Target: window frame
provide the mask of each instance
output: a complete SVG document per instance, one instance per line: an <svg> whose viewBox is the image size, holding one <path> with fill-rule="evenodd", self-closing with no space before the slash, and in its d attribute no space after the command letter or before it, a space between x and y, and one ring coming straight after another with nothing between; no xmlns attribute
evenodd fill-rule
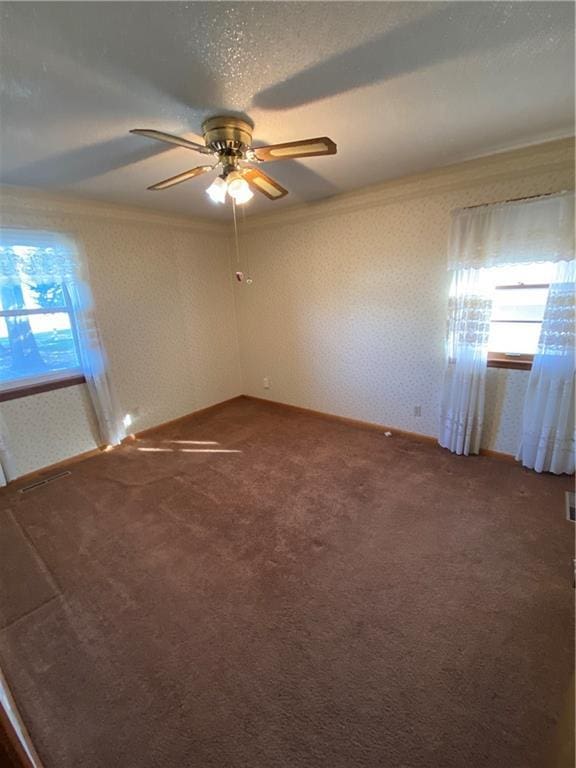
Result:
<svg viewBox="0 0 576 768"><path fill-rule="evenodd" d="M496 368L531 371L535 354L505 352L501 352L494 350L489 350L487 358L487 367L492 368ZM508 289L550 289L550 283L522 283L496 285L494 290ZM498 322L519 323L537 323L541 325L543 321L533 320L510 320Z"/></svg>
<svg viewBox="0 0 576 768"><path fill-rule="evenodd" d="M86 379L80 366L73 368L69 368L35 376L15 379L4 384L0 381L0 402L26 397L58 389L85 383ZM64 306L52 308L45 307L12 309L8 310L0 309L0 318L29 316L39 314L58 314L67 313L69 320L74 344L77 356L80 360L80 345L78 339L78 333L71 300L67 286L62 282L62 290L64 298Z"/></svg>

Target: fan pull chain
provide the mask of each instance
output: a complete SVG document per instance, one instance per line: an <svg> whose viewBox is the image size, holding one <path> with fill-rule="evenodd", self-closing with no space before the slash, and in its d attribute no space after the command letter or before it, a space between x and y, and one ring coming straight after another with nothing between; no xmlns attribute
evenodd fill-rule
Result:
<svg viewBox="0 0 576 768"><path fill-rule="evenodd" d="M236 203L234 198L232 198L232 202L234 226L235 243L236 261L236 268L235 276L238 282L243 282L245 274L241 269L239 241L238 226L236 210ZM248 285L252 283L252 279L248 274L246 277L246 282ZM243 221L244 219L244 211L243 214Z"/></svg>
<svg viewBox="0 0 576 768"><path fill-rule="evenodd" d="M246 253L245 261L246 265L246 282L248 285L252 285L253 280L251 276L250 263L250 253L249 248ZM242 228L245 222L246 212L244 207L242 207L241 210Z"/></svg>
<svg viewBox="0 0 576 768"><path fill-rule="evenodd" d="M239 243L237 222L235 198L232 199L233 216L234 226L235 241L236 259L236 263L237 269L236 276L241 275L240 270L239 272L240 266Z"/></svg>

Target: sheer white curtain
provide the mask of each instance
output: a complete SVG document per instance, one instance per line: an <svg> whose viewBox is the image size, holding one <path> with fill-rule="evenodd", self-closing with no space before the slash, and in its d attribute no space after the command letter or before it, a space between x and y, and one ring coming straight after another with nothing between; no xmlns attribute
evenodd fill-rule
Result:
<svg viewBox="0 0 576 768"><path fill-rule="evenodd" d="M529 200L491 205L454 211L452 218L449 245L449 269L452 273L448 318L447 363L441 402L439 443L453 452L466 455L479 452L483 425L485 383L492 294L498 267L536 263L569 261L574 258L574 193L561 193Z"/></svg>
<svg viewBox="0 0 576 768"><path fill-rule="evenodd" d="M68 278L64 285L72 307L81 365L98 423L101 445L118 445L126 436L122 414L108 374L104 349L94 311L92 296L85 272L85 265L78 259L75 278Z"/></svg>
<svg viewBox="0 0 576 768"><path fill-rule="evenodd" d="M576 273L574 260L567 262L557 262L556 275L550 288L544 315L538 349L531 371L524 406L521 443L516 458L526 467L541 472L546 471L558 474L566 473L570 474L575 471L575 450L574 433L575 411L575 283Z"/></svg>
<svg viewBox="0 0 576 768"><path fill-rule="evenodd" d="M457 269L453 274L449 302L448 331L448 362L445 375L441 405L440 445L457 454L479 453L484 412L484 399L488 341L492 303L491 284L485 269Z"/></svg>
<svg viewBox="0 0 576 768"><path fill-rule="evenodd" d="M0 487L6 485L8 481L14 477L12 457L9 448L9 438L7 428L1 412L0 413Z"/></svg>
<svg viewBox="0 0 576 768"><path fill-rule="evenodd" d="M482 268L548 262L568 261L574 258L574 192L563 193L515 202L495 204L453 211L449 247L449 270L466 268Z"/></svg>
<svg viewBox="0 0 576 768"><path fill-rule="evenodd" d="M0 287L18 283L25 277L29 277L31 282L61 285L67 297L82 372L85 377L99 428L101 444L116 445L125 437L122 416L108 374L102 342L96 321L85 262L71 238L59 233L18 229L0 228ZM6 465L10 463L10 453L8 443L0 432L0 459L6 476Z"/></svg>

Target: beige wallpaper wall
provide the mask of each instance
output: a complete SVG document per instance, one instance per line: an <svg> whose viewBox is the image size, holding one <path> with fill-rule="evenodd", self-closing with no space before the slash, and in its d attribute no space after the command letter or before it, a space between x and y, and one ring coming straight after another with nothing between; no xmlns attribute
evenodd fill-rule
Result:
<svg viewBox="0 0 576 768"><path fill-rule="evenodd" d="M233 282L229 229L221 224L162 215L136 209L60 199L45 194L5 188L0 197L1 224L68 231L84 249L113 380L125 412L133 415L135 432L243 393L431 435L437 434L438 405L444 365L444 336L448 282L446 251L450 210L460 207L573 187L573 143L562 141L479 160L264 217L246 220L242 225L241 267L253 277L252 285ZM83 387L75 387L0 404L0 415L14 454L16 474L23 474L95 447L93 416ZM516 451L527 373L489 370L484 446L510 454ZM271 388L262 386L268 376Z"/></svg>
<svg viewBox="0 0 576 768"><path fill-rule="evenodd" d="M239 394L241 386L232 279L225 227L105 205L65 201L42 195L4 189L0 199L1 224L70 232L86 254L98 317L109 360L111 376L124 411L132 415L136 432ZM91 407L81 386L2 403L0 409L14 457L17 474L23 474L95 447Z"/></svg>
<svg viewBox="0 0 576 768"><path fill-rule="evenodd" d="M564 141L516 152L499 155L374 188L312 206L245 223L241 243L243 267L251 272L253 284L236 286L236 293L244 393L429 435L437 435L438 407L443 374L448 281L446 255L450 210L460 207L573 187L573 146ZM484 447L508 453L516 452L527 373L515 371L489 370ZM262 385L265 376L271 381L269 390ZM415 416L415 407L421 408L421 416Z"/></svg>
<svg viewBox="0 0 576 768"><path fill-rule="evenodd" d="M97 434L88 395L84 385L52 391L33 396L0 403L0 414L13 461L13 466L16 476L60 461L66 458L80 454L95 448L97 443Z"/></svg>

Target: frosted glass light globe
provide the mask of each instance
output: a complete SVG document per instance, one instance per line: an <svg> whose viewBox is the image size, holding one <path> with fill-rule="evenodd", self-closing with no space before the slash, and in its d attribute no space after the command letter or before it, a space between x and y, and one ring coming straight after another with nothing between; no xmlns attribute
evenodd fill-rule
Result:
<svg viewBox="0 0 576 768"><path fill-rule="evenodd" d="M237 204L242 204L250 200L254 196L246 180L237 172L233 172L228 176L227 185L228 194L234 199Z"/></svg>
<svg viewBox="0 0 576 768"><path fill-rule="evenodd" d="M227 185L225 180L218 176L214 181L206 190L207 194L213 202L224 203L226 198Z"/></svg>

